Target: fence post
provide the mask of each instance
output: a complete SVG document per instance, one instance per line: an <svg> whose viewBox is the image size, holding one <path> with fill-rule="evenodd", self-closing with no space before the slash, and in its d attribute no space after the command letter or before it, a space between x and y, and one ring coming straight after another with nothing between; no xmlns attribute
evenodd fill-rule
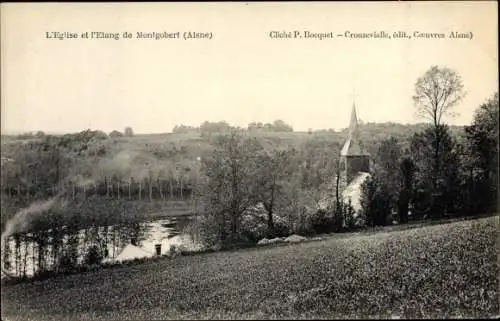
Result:
<svg viewBox="0 0 500 321"><path fill-rule="evenodd" d="M131 199L131 184L132 180L130 177L128 184L128 197L130 201Z"/></svg>

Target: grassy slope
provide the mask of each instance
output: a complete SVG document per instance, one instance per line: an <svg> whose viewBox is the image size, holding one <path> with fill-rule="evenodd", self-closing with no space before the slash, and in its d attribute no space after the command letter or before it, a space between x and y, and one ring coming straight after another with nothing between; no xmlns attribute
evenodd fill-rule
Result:
<svg viewBox="0 0 500 321"><path fill-rule="evenodd" d="M497 262L498 220L497 216L488 218L372 235L333 236L323 240L293 245L269 247L182 257L172 260L157 260L140 265L79 275L61 277L36 283L2 287L2 313L7 319L42 320L69 318L93 320L100 319L229 318L294 318L363 316L368 317L397 315L406 317L453 316L491 316L499 313L498 300L498 267Z"/></svg>

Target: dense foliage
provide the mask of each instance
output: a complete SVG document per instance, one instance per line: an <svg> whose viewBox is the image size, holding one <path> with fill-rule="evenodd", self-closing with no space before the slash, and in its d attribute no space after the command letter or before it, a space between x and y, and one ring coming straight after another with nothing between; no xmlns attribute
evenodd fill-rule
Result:
<svg viewBox="0 0 500 321"><path fill-rule="evenodd" d="M452 70L434 66L416 81L414 99L419 112L431 123L422 130L415 133L405 142L393 137L383 140L379 143L373 159L372 177L363 186L363 210L367 218L367 223L373 225L387 225L396 215L400 222L407 222L410 214L412 218L436 218L469 215L476 215L497 210L498 163L498 93L481 105L475 112L473 123L460 132L455 132L444 122L444 116L453 114L452 107L464 97L462 79Z"/></svg>

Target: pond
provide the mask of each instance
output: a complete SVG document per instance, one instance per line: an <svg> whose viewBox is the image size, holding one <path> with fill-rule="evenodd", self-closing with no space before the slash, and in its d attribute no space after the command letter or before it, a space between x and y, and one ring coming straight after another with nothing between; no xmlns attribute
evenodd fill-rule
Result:
<svg viewBox="0 0 500 321"><path fill-rule="evenodd" d="M193 241L189 235L182 233L184 226L190 222L191 217L183 216L170 218L143 222L101 227L91 227L72 232L63 229L57 232L50 230L35 235L30 233L13 235L7 238L2 246L2 263L3 267L2 278L5 270L12 276L31 276L40 270L53 270L69 263L73 265L88 264L89 260L89 250L96 247L103 258L101 262L123 261L143 257L149 257L157 255L168 255L173 246L180 247L189 250L199 249L200 245Z"/></svg>

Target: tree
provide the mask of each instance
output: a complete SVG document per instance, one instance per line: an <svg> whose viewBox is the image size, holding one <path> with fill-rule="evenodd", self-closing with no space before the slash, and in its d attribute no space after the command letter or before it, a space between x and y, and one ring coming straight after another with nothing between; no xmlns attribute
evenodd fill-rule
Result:
<svg viewBox="0 0 500 321"><path fill-rule="evenodd" d="M390 194L392 208L394 208L397 200L401 179L401 174L398 170L399 164L401 157L401 151L398 140L392 136L391 138L382 140L374 156L374 166L373 175L377 176L381 179L379 183L386 185L386 189Z"/></svg>
<svg viewBox="0 0 500 321"><path fill-rule="evenodd" d="M109 137L115 138L118 137L122 137L123 135L122 133L116 130L112 130L114 131L110 132Z"/></svg>
<svg viewBox="0 0 500 321"><path fill-rule="evenodd" d="M175 133L186 133L199 131L199 128L191 126L187 126L182 124L181 125L177 125L173 128L172 132Z"/></svg>
<svg viewBox="0 0 500 321"><path fill-rule="evenodd" d="M415 94L413 98L415 105L420 116L429 121L436 127L442 124L443 116L447 115L453 115L451 110L458 102L464 98L466 94L463 90L464 87L460 76L454 71L446 67L432 66L423 76L418 79L415 85Z"/></svg>
<svg viewBox="0 0 500 321"><path fill-rule="evenodd" d="M344 219L343 211L342 202L340 195L340 183L341 173L340 158L337 162L337 164L335 174L335 194L334 223L335 221L337 231L338 231L342 228L342 224Z"/></svg>
<svg viewBox="0 0 500 321"><path fill-rule="evenodd" d="M386 185L382 184L379 178L375 176L371 176L362 185L361 202L361 206L363 210L367 226L383 226L387 225L388 214L391 209L391 196Z"/></svg>
<svg viewBox="0 0 500 321"><path fill-rule="evenodd" d="M302 177L301 186L306 189L315 189L324 187L325 184L328 185L335 179L336 171L338 168L339 155L341 146L339 142L330 140L330 137L317 137L308 138L300 147L298 156L300 163L298 170Z"/></svg>
<svg viewBox="0 0 500 321"><path fill-rule="evenodd" d="M399 219L401 223L407 223L408 219L409 205L412 195L414 181L415 169L415 165L411 157L404 157L400 162L399 166L399 170L402 178L400 186L400 191L398 201L398 209Z"/></svg>
<svg viewBox="0 0 500 321"><path fill-rule="evenodd" d="M249 207L255 204L255 179L252 165L255 161L255 155L259 145L254 141L246 138L237 130L224 135L218 136L215 142L215 148L210 157L203 157L202 166L206 179L203 179L201 190L201 206L205 207L201 210L216 223L216 232L218 241L225 242L231 237L236 237L237 235L242 215Z"/></svg>
<svg viewBox="0 0 500 321"><path fill-rule="evenodd" d="M293 132L293 128L282 120L275 120L272 125L274 131L277 132Z"/></svg>
<svg viewBox="0 0 500 321"><path fill-rule="evenodd" d="M440 125L436 129L430 128L414 135L411 140L410 147L410 151L416 167L416 173L415 180L416 190L415 199L416 210L421 213L429 213L438 218L446 212L453 211L458 197L459 177L458 173L459 167L459 160L455 141L451 135L448 126L444 125ZM436 136L440 137L440 146L439 160L436 162L433 157L429 157L437 148L438 141L436 140ZM436 164L439 165L436 169Z"/></svg>
<svg viewBox="0 0 500 321"><path fill-rule="evenodd" d="M418 79L415 85L415 94L413 98L418 114L425 119L431 122L434 135L433 142L434 174L433 187L437 189L440 164L440 155L441 149L443 117L447 115L453 116L452 108L464 98L466 94L464 88L460 75L454 71L446 67L432 66L423 76Z"/></svg>
<svg viewBox="0 0 500 321"><path fill-rule="evenodd" d="M127 137L132 137L134 134L133 129L130 127L126 127L124 131L124 135Z"/></svg>
<svg viewBox="0 0 500 321"><path fill-rule="evenodd" d="M294 150L271 150L262 149L258 155L256 162L257 200L261 202L268 214L268 230L271 237L275 234L273 215L277 206L283 199L282 182L288 178L292 173L290 165L295 152Z"/></svg>
<svg viewBox="0 0 500 321"><path fill-rule="evenodd" d="M45 133L42 131L37 131L35 135L37 138L41 138L45 136Z"/></svg>
<svg viewBox="0 0 500 321"><path fill-rule="evenodd" d="M247 129L249 131L253 131L260 130L262 129L264 125L260 122L256 123L257 122L253 122L248 124Z"/></svg>
<svg viewBox="0 0 500 321"><path fill-rule="evenodd" d="M205 137L209 137L213 134L222 134L227 133L234 128L231 127L228 122L224 121L214 122L210 122L206 121L200 125L200 128L201 136Z"/></svg>
<svg viewBox="0 0 500 321"><path fill-rule="evenodd" d="M466 142L464 148L467 152L468 160L470 165L471 179L476 180L478 184L474 186L475 191L471 191L478 196L475 200L484 207L496 208L496 203L498 183L498 134L499 101L498 92L485 102L475 111L473 123L465 128L465 132Z"/></svg>

